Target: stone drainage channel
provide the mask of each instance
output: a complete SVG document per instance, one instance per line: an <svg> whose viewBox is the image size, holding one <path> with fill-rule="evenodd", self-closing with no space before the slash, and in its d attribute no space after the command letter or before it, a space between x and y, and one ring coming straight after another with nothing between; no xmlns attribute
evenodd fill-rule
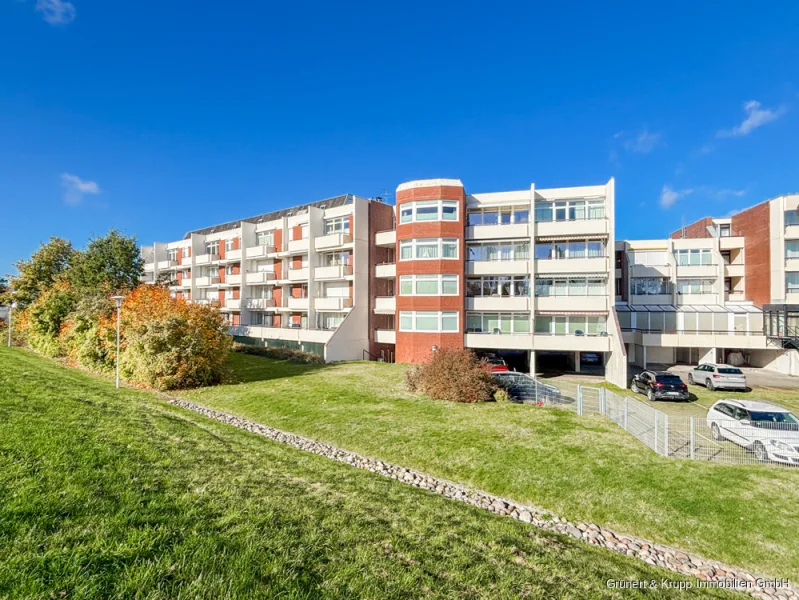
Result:
<svg viewBox="0 0 799 600"><path fill-rule="evenodd" d="M595 524L579 522L573 523L555 516L550 512L537 507L521 504L480 491L475 490L416 471L364 456L327 444L178 399L170 398L168 402L174 405L284 444L412 485L498 514L516 519L544 530L574 537L584 542L636 558L655 566L706 582L718 582L719 587L745 592L756 598L772 600L799 600L799 592L785 582L757 576L738 568L729 566L640 538L616 533Z"/></svg>

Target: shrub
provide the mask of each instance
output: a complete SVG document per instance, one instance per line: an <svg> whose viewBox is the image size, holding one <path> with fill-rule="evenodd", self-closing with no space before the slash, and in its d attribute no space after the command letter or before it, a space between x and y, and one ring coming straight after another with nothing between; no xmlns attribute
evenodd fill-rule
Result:
<svg viewBox="0 0 799 600"><path fill-rule="evenodd" d="M509 394L504 388L499 388L494 392L493 397L496 402L509 402L510 398Z"/></svg>
<svg viewBox="0 0 799 600"><path fill-rule="evenodd" d="M78 301L75 309L63 324L59 335L59 339L63 352L72 363L78 364L90 369L101 371L108 371L114 368L115 340L115 333L101 329L101 323L114 315L114 303L105 294L94 293L83 297Z"/></svg>
<svg viewBox="0 0 799 600"><path fill-rule="evenodd" d="M62 350L59 340L62 325L76 306L76 297L71 287L67 282L61 281L44 291L25 311L24 323L27 330L28 341L33 349L47 356L58 356L62 354Z"/></svg>
<svg viewBox="0 0 799 600"><path fill-rule="evenodd" d="M417 364L408 368L405 373L405 384L408 389L413 392L420 391L420 374L421 368Z"/></svg>
<svg viewBox="0 0 799 600"><path fill-rule="evenodd" d="M463 350L441 349L431 355L427 363L421 366L418 372L417 388L431 398L459 402L471 403L488 401L492 399L497 386L487 365L478 359L471 350Z"/></svg>
<svg viewBox="0 0 799 600"><path fill-rule="evenodd" d="M237 343L233 343L233 351L245 354L256 355L278 360L286 360L293 363L306 364L324 364L324 359L320 356L316 354L288 348L268 347Z"/></svg>

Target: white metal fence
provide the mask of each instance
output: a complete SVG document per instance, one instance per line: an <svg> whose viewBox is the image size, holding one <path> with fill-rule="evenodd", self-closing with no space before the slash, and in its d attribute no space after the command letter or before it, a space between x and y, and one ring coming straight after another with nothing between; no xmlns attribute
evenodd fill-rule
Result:
<svg viewBox="0 0 799 600"><path fill-rule="evenodd" d="M672 417L635 399L601 388L577 385L574 395L576 402L549 402L545 395L537 403L576 411L580 415L601 415L611 420L651 449L663 456L729 464L770 464L784 466L799 466L799 428L794 424L776 422L772 420L755 421L696 417Z"/></svg>

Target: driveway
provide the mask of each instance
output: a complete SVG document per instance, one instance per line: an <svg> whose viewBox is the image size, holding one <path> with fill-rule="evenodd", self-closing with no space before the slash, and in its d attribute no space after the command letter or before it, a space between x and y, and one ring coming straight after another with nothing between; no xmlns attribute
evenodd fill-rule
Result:
<svg viewBox="0 0 799 600"><path fill-rule="evenodd" d="M799 390L799 377L781 374L776 372L758 368L746 367L738 367L743 371L746 376L748 386L752 388L761 388L759 387L786 389L795 389ZM666 370L680 375L686 382L688 372L693 368L688 365L675 365Z"/></svg>

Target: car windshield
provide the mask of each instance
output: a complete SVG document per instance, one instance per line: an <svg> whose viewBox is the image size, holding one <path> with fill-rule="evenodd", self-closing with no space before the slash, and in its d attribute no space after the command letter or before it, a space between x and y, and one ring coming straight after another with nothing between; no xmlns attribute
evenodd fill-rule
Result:
<svg viewBox="0 0 799 600"><path fill-rule="evenodd" d="M718 368L718 373L722 374L737 375L742 375L743 373L740 369L734 368Z"/></svg>
<svg viewBox="0 0 799 600"><path fill-rule="evenodd" d="M659 376L656 378L657 382L668 384L683 384L682 380L676 376Z"/></svg>
<svg viewBox="0 0 799 600"><path fill-rule="evenodd" d="M780 424L799 425L799 419L792 414L787 412L757 411L749 411L750 420L755 424L767 424L771 423Z"/></svg>

